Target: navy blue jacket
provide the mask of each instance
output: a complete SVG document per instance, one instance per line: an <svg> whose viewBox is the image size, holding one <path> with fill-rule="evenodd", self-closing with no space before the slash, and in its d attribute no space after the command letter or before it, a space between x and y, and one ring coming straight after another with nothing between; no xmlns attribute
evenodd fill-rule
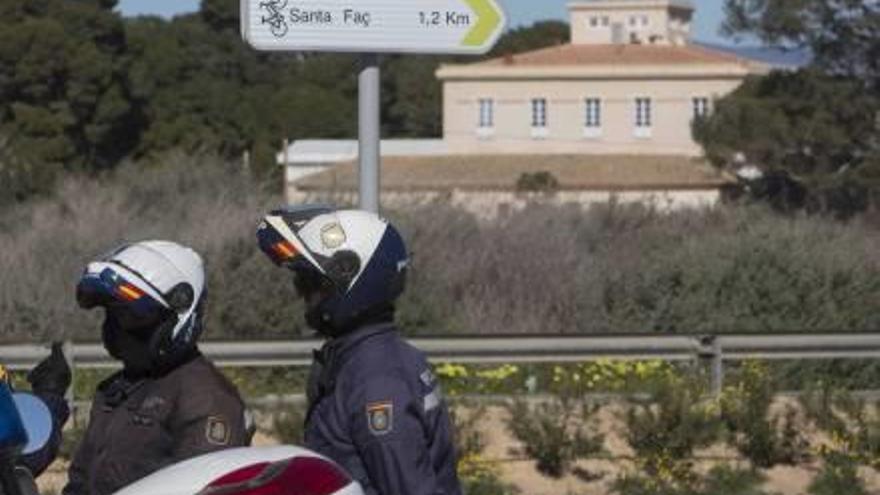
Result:
<svg viewBox="0 0 880 495"><path fill-rule="evenodd" d="M405 342L391 323L365 327L328 342L315 356L309 381L309 410L306 421L305 440L307 447L337 462L359 482L367 495L461 495L461 490L456 471L456 459L449 416L438 385L423 354Z"/></svg>

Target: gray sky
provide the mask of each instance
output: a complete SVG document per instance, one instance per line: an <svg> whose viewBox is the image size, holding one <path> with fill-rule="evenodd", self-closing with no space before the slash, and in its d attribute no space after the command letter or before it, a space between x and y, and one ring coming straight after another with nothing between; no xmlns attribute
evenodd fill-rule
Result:
<svg viewBox="0 0 880 495"><path fill-rule="evenodd" d="M548 19L568 19L565 7L568 0L499 0L507 12L511 26L527 25L539 20ZM715 43L732 44L732 42L721 37L717 32L723 19L723 0L697 0L693 2L697 7L695 27L695 36L697 40ZM119 5L123 15L154 14L169 17L175 14L197 10L199 5L199 0L120 0Z"/></svg>

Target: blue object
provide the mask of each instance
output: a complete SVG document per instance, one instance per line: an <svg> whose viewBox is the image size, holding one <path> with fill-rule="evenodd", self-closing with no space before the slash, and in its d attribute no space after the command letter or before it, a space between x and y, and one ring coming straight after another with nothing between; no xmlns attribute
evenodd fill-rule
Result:
<svg viewBox="0 0 880 495"><path fill-rule="evenodd" d="M35 395L28 393L17 392L13 394L13 398L22 419L23 424L29 440L22 453L24 455L32 454L42 449L49 443L53 429L53 424L52 415L46 403Z"/></svg>
<svg viewBox="0 0 880 495"><path fill-rule="evenodd" d="M28 436L18 409L14 400L10 387L5 383L0 383L0 456L11 455L18 455L28 442Z"/></svg>
<svg viewBox="0 0 880 495"><path fill-rule="evenodd" d="M309 408L304 435L305 446L335 461L360 483L366 495L393 494L422 495L463 495L457 475L450 419L438 384L423 353L406 343L392 323L364 327L328 343L316 357L309 385Z"/></svg>

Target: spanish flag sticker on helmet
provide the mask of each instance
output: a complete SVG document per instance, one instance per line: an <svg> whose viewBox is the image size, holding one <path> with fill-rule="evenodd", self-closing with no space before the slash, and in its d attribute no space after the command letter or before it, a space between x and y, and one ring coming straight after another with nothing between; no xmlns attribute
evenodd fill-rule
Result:
<svg viewBox="0 0 880 495"><path fill-rule="evenodd" d="M132 284L126 282L122 282L116 289L116 291L120 298L126 301L131 302L135 301L143 297L145 293L141 290Z"/></svg>
<svg viewBox="0 0 880 495"><path fill-rule="evenodd" d="M291 242L284 240L276 243L272 246L272 250L277 257L281 261L288 261L296 257L298 253L298 251L294 245Z"/></svg>

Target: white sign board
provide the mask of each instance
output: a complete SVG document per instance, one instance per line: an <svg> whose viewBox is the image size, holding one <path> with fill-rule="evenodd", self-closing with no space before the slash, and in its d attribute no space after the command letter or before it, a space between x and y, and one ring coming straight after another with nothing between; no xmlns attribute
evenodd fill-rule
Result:
<svg viewBox="0 0 880 495"><path fill-rule="evenodd" d="M490 50L504 29L506 22L505 15L495 0L241 0L242 36L250 45L259 50L298 51L326 51L372 53L483 54Z"/></svg>

